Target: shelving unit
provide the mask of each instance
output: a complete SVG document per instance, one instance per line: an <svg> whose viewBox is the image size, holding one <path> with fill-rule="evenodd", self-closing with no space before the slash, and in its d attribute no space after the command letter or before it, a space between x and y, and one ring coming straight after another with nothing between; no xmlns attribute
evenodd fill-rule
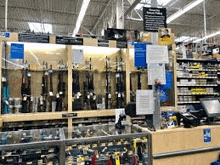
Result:
<svg viewBox="0 0 220 165"><path fill-rule="evenodd" d="M73 52L74 49L72 45L62 45L63 48L64 46L65 52L66 60L68 68L67 69L63 69L63 71L67 73L67 80L66 78L67 86L66 92L68 108L67 111L57 112L42 112L30 113L8 114L4 114L0 115L0 127L5 123L17 122L32 121L36 121L63 120L68 120L68 125L71 130L72 126L72 120L74 119L87 118L114 117L115 115L115 109L111 109L91 110L87 110L73 111L72 108L72 80ZM0 37L0 55L2 55L2 50L3 42L18 42L18 35L17 33L13 33L10 38L8 38ZM98 46L97 41L96 39L84 39L85 42L83 43L82 47L85 46ZM34 65L33 60L29 62L32 63L30 70L31 72L39 74L44 70L36 65ZM7 70L12 72L16 71L20 73L23 70L20 68L7 68ZM114 48L116 48L116 43L112 40L109 45L109 47ZM56 63L53 63L53 71L56 72L60 70L56 67ZM40 57L40 53L37 53L37 56L34 58L41 60L41 58L45 59L46 57ZM53 39L49 45L48 43L48 47L52 44L57 43L54 41L54 37L52 37ZM0 66L3 70L5 66L2 66L2 60L0 60ZM58 59L59 55L57 55L54 59ZM0 72L0 77L2 77L2 72ZM36 86L31 87L36 89ZM54 46L57 48L58 45ZM87 71L85 70L81 69L83 70L81 71ZM1 91L3 89L0 89L0 93ZM126 54L126 50L124 53Z"/></svg>
<svg viewBox="0 0 220 165"><path fill-rule="evenodd" d="M177 92L176 92L178 103L177 101L177 105L179 109L183 108L187 105L192 104L199 104L200 102L199 98L208 97L218 97L219 95L218 73L220 61L216 60L202 59L177 59L177 63L176 70L177 74L176 79L177 83L176 88Z"/></svg>

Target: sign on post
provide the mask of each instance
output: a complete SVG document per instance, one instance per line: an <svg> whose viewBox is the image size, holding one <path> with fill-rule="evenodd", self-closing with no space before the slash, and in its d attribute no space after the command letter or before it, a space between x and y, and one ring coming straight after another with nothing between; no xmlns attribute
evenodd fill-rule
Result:
<svg viewBox="0 0 220 165"><path fill-rule="evenodd" d="M144 27L144 31L153 32L158 32L158 28L160 27L165 28L167 28L166 17L166 8L152 8L144 7L143 10L143 17L144 23L143 21Z"/></svg>
<svg viewBox="0 0 220 165"><path fill-rule="evenodd" d="M10 58L13 59L24 59L24 44L22 44L13 43L11 44L11 48L10 52L11 50L11 54Z"/></svg>

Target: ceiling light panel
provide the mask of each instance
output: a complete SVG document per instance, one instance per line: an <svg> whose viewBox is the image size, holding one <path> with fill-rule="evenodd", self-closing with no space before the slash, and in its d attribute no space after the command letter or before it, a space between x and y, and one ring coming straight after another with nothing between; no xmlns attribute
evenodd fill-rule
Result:
<svg viewBox="0 0 220 165"><path fill-rule="evenodd" d="M204 1L205 0L197 0L187 5L182 9L178 11L172 15L167 19L167 23L169 23L173 21L179 17L192 9Z"/></svg>

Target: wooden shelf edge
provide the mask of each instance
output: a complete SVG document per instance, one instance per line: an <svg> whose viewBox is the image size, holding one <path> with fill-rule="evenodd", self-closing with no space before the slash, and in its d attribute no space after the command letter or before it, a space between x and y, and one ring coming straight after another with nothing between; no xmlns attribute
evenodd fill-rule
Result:
<svg viewBox="0 0 220 165"><path fill-rule="evenodd" d="M50 120L63 119L67 119L62 117L63 114L67 114L69 112L62 111L64 112L48 112L36 113L18 114L12 114L4 115L0 116L0 128L2 124L2 123L7 122L11 122L28 121ZM77 118L85 118L100 117L115 116L115 109L109 109L105 110L92 110L74 111L70 113L77 113Z"/></svg>
<svg viewBox="0 0 220 165"><path fill-rule="evenodd" d="M77 113L77 117L79 118L83 118L86 117L84 118L88 117L86 118L95 117L115 116L115 109L107 109L105 110L95 110L79 111L75 113Z"/></svg>
<svg viewBox="0 0 220 165"><path fill-rule="evenodd" d="M1 116L3 120L3 122L13 122L24 121L28 121L45 120L49 120L62 119L62 114L66 113L68 112L43 112L41 113L34 113L18 114L13 114L3 115Z"/></svg>

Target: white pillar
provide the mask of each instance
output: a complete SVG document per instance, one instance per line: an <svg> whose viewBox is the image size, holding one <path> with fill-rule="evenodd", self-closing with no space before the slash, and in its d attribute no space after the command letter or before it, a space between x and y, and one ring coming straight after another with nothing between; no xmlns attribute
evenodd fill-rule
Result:
<svg viewBox="0 0 220 165"><path fill-rule="evenodd" d="M204 37L208 36L207 35L207 31L206 22L206 4L205 6L206 1L204 0L203 4L204 12ZM206 44L206 39L204 41Z"/></svg>
<svg viewBox="0 0 220 165"><path fill-rule="evenodd" d="M124 0L117 0L116 3L116 28L119 29L124 29L124 5L123 4Z"/></svg>
<svg viewBox="0 0 220 165"><path fill-rule="evenodd" d="M152 32L151 36L151 40L154 45L156 45L158 38L158 33L154 33ZM151 7L157 7L157 0L151 0Z"/></svg>
<svg viewBox="0 0 220 165"><path fill-rule="evenodd" d="M7 20L8 14L8 0L5 0L5 30L6 32L8 28L7 27L7 22L8 18Z"/></svg>

